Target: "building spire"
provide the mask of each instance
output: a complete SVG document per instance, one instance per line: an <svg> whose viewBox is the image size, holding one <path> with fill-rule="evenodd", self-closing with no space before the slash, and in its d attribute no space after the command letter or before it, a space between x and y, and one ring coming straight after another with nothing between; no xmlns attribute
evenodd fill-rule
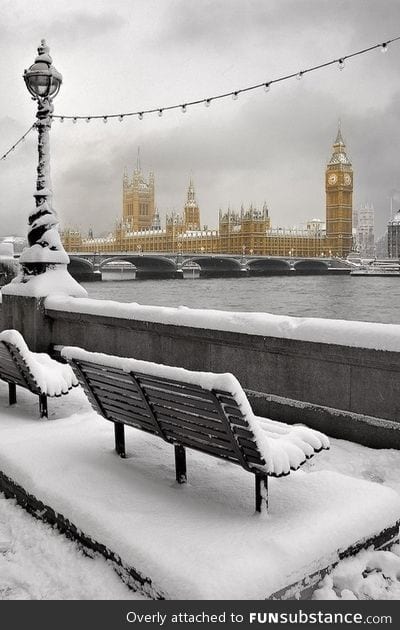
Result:
<svg viewBox="0 0 400 630"><path fill-rule="evenodd" d="M187 204L196 204L195 193L193 181L191 176L190 178L189 185L187 196Z"/></svg>
<svg viewBox="0 0 400 630"><path fill-rule="evenodd" d="M140 153L140 146L138 146L137 155L137 161L136 170L139 172L141 172Z"/></svg>
<svg viewBox="0 0 400 630"><path fill-rule="evenodd" d="M338 124L338 130L334 146L338 145L342 145L344 148L345 144L342 136L341 129L341 120L339 117Z"/></svg>

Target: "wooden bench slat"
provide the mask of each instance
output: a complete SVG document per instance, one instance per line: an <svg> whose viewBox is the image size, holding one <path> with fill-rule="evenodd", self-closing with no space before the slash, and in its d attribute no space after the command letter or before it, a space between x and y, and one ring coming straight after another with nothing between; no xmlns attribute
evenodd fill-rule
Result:
<svg viewBox="0 0 400 630"><path fill-rule="evenodd" d="M205 409L188 404L186 405L184 401L180 402L171 401L169 400L160 398L151 394L146 391L147 396L149 401L153 405L157 405L157 407L164 407L178 411L189 413L202 416L211 420L215 420L216 422L220 422L217 412L209 409Z"/></svg>
<svg viewBox="0 0 400 630"><path fill-rule="evenodd" d="M258 451L251 448L250 449L244 446L243 445L242 449L246 457L246 461L253 463L257 463L261 465L265 464L265 460L262 457Z"/></svg>
<svg viewBox="0 0 400 630"><path fill-rule="evenodd" d="M198 409L203 409L210 412L215 413L215 402L210 401L191 396L184 392L180 393L172 392L163 389L155 388L143 384L143 388L149 397L159 399L168 402L175 402L194 407Z"/></svg>
<svg viewBox="0 0 400 630"><path fill-rule="evenodd" d="M212 445L201 440L198 440L191 436L179 434L178 432L169 431L169 437L174 441L182 445L190 448L194 448L201 451L205 453L211 454L215 456L227 458L238 463L239 461L237 457L235 452L230 448L219 447L216 445Z"/></svg>
<svg viewBox="0 0 400 630"><path fill-rule="evenodd" d="M101 398L99 401L102 407L115 410L125 414L128 418L129 417L134 415L144 419L142 420L148 423L153 424L151 418L147 412L141 408L128 407L119 401L115 401L110 399L105 398Z"/></svg>
<svg viewBox="0 0 400 630"><path fill-rule="evenodd" d="M230 414L226 414L229 421L232 426L237 426L243 428L248 428L248 424L246 420L241 416L234 416Z"/></svg>
<svg viewBox="0 0 400 630"><path fill-rule="evenodd" d="M111 375L120 376L120 375L129 377L129 372L120 368L118 368L90 361L86 361L83 359L77 359L76 362L83 368L89 370L93 372L105 372Z"/></svg>
<svg viewBox="0 0 400 630"><path fill-rule="evenodd" d="M215 423L216 428L220 427L220 430L223 430L224 428L222 423L218 417L214 418L203 413L197 412L195 410L191 411L187 408L182 409L178 409L171 407L167 407L152 400L152 406L156 413L165 412L173 416L175 415L183 420L188 417L188 418L199 419L200 423L203 419Z"/></svg>
<svg viewBox="0 0 400 630"><path fill-rule="evenodd" d="M27 381L25 380L23 375L18 371L16 367L12 367L8 365L6 366L3 364L0 368L0 375L5 379L10 380L26 388L28 387Z"/></svg>
<svg viewBox="0 0 400 630"><path fill-rule="evenodd" d="M218 422L218 420L210 420L199 415L189 414L182 412L175 411L168 408L160 407L160 411L155 409L156 413L161 413L173 419L178 419L179 421L188 422L204 427L209 430L213 431L217 435L226 435L226 428L222 422Z"/></svg>
<svg viewBox="0 0 400 630"><path fill-rule="evenodd" d="M237 418L241 419L243 418L241 414L240 408L236 405L235 407L226 405L222 405L225 414L228 415L233 418L237 417Z"/></svg>
<svg viewBox="0 0 400 630"><path fill-rule="evenodd" d="M111 404L121 408L128 412L136 412L151 418L151 417L147 410L140 401L129 401L127 397L122 398L117 398L109 393L104 391L100 391L93 388L93 392L100 402L102 404Z"/></svg>
<svg viewBox="0 0 400 630"><path fill-rule="evenodd" d="M235 405L236 403L236 401L234 397L220 394L215 390L213 390L219 401L223 404L231 405Z"/></svg>
<svg viewBox="0 0 400 630"><path fill-rule="evenodd" d="M128 401L134 404L139 404L143 406L142 400L137 393L131 390L127 390L124 388L118 388L112 384L104 383L100 383L96 380L88 379L88 381L93 389L101 395L107 395L115 398L122 397Z"/></svg>
<svg viewBox="0 0 400 630"><path fill-rule="evenodd" d="M6 363L2 361L2 363L0 367L0 373L20 379L20 380L25 382L23 378L23 377L18 369L15 365L15 364L10 363L4 364Z"/></svg>
<svg viewBox="0 0 400 630"><path fill-rule="evenodd" d="M41 391L38 385L34 376L30 370L24 359L20 353L17 347L7 343L7 347L10 353L10 355L21 374L26 381L26 385L32 392L40 394Z"/></svg>
<svg viewBox="0 0 400 630"><path fill-rule="evenodd" d="M86 366L87 365L82 365L81 368L84 373L90 378L94 378L108 382L119 383L123 384L124 383L131 386L135 386L134 385L130 377L129 373L125 372L114 373L108 374L107 370L93 370Z"/></svg>
<svg viewBox="0 0 400 630"><path fill-rule="evenodd" d="M182 382L182 383L159 377L155 377L141 373L134 372L135 377L138 379L141 385L155 386L157 385L162 388L163 386L179 392L187 391L187 393L207 400L211 399L211 394L200 386L195 385Z"/></svg>
<svg viewBox="0 0 400 630"><path fill-rule="evenodd" d="M104 413L107 419L111 419L113 421L119 421L123 423L133 427L138 428L146 427L147 430L153 433L156 433L154 426L142 416L138 414L127 414L125 411L104 405Z"/></svg>
<svg viewBox="0 0 400 630"><path fill-rule="evenodd" d="M222 434L218 435L220 436L210 435L210 434L200 430L196 430L196 426L188 423L183 424L179 424L173 421L173 419L159 414L158 416L161 424L165 429L166 434L171 430L175 432L179 432L184 434L187 432L189 435L196 436L200 439L205 440L214 444L218 444L222 446L229 446L230 442L227 437Z"/></svg>
<svg viewBox="0 0 400 630"><path fill-rule="evenodd" d="M138 389L135 385L130 378L125 379L123 378L116 378L117 375L109 376L105 373L94 373L87 370L83 367L83 372L88 379L101 383L114 385L116 387L127 388L134 392L138 395Z"/></svg>
<svg viewBox="0 0 400 630"><path fill-rule="evenodd" d="M254 440L252 440L249 438L245 438L241 436L238 436L238 440L240 445L244 448L250 449L258 452L258 448Z"/></svg>
<svg viewBox="0 0 400 630"><path fill-rule="evenodd" d="M240 438L241 437L254 441L254 435L252 432L250 428L240 427L235 427L237 426L233 427L233 433Z"/></svg>

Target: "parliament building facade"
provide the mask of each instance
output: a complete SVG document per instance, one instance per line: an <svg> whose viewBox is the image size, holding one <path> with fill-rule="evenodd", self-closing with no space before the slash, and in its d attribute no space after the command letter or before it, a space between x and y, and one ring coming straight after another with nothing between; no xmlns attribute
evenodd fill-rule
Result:
<svg viewBox="0 0 400 630"><path fill-rule="evenodd" d="M109 237L103 238L83 237L79 231L66 228L61 235L65 249L70 253L83 252L113 253L118 252L140 252L242 254L306 257L335 256L346 257L352 248L352 212L353 170L345 150L345 145L339 128L330 159L325 170L326 212L326 225L318 220L311 220L303 230L272 227L267 205L260 208L251 206L246 209L242 207L240 211L220 211L218 230L201 229L200 213L191 179L182 213L167 214L165 226L161 226L159 215L155 205L155 186L153 172L146 179L141 170L139 160L131 178L125 173L123 179L123 198L122 217Z"/></svg>

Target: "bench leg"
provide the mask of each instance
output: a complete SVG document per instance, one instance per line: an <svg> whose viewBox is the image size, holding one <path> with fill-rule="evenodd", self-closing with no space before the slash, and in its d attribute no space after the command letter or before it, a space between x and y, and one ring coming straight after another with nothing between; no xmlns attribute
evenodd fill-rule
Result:
<svg viewBox="0 0 400 630"><path fill-rule="evenodd" d="M255 508L256 512L260 513L264 507L267 512L268 510L268 475L260 473L255 473Z"/></svg>
<svg viewBox="0 0 400 630"><path fill-rule="evenodd" d="M126 458L125 443L125 439L124 424L119 422L114 422L115 445L115 449L118 455L122 458Z"/></svg>
<svg viewBox="0 0 400 630"><path fill-rule="evenodd" d="M180 484L187 483L186 464L186 455L185 448L180 445L175 445L174 450L175 448L175 461L176 477L176 481Z"/></svg>
<svg viewBox="0 0 400 630"><path fill-rule="evenodd" d="M47 394L40 394L39 397L39 408L40 416L41 418L46 417L47 419L48 415L47 398Z"/></svg>
<svg viewBox="0 0 400 630"><path fill-rule="evenodd" d="M8 384L9 392L9 404L12 405L16 404L17 400L16 395L16 384L14 383L10 383Z"/></svg>

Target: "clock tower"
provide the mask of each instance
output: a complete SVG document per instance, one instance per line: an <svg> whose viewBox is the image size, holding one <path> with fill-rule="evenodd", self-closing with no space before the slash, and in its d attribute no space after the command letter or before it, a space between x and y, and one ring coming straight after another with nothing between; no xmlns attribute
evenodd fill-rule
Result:
<svg viewBox="0 0 400 630"><path fill-rule="evenodd" d="M326 200L326 230L327 244L333 256L338 255L341 257L346 257L352 249L352 204L353 182L353 171L352 166L345 151L346 147L342 137L340 123L336 139L333 145L333 152L326 168L325 178Z"/></svg>

